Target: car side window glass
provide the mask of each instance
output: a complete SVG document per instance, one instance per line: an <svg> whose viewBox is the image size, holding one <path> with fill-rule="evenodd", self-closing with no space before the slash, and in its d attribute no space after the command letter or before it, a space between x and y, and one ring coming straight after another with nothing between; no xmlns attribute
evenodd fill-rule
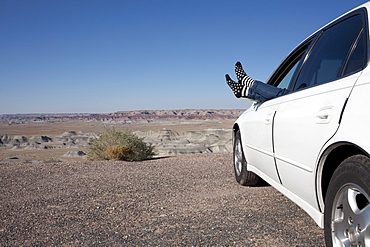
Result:
<svg viewBox="0 0 370 247"><path fill-rule="evenodd" d="M345 69L344 74L345 75L349 74L358 70L363 69L366 65L366 58L367 60L366 51L367 51L366 46L366 38L364 32L362 32L357 45L352 54Z"/></svg>
<svg viewBox="0 0 370 247"><path fill-rule="evenodd" d="M295 90L324 83L337 78L343 76L343 69L346 63L348 57L363 28L363 19L361 15L355 15L338 23L324 31L320 37L319 37L301 71L297 81L294 87ZM357 59L353 56L353 62L349 62L347 67L349 71L354 69L350 66L358 67L358 65L354 65ZM355 50L354 55L359 53L362 51Z"/></svg>
<svg viewBox="0 0 370 247"><path fill-rule="evenodd" d="M282 63L274 73L271 77L267 83L274 86L281 88L285 88L291 91L292 87L292 83L294 82L300 68L304 59L304 56L313 39L314 38L310 38L310 39L303 43L290 54Z"/></svg>
<svg viewBox="0 0 370 247"><path fill-rule="evenodd" d="M299 61L296 62L296 63L283 79L282 79L278 85L279 88L288 88L291 81L293 77L294 73L296 70L298 66Z"/></svg>

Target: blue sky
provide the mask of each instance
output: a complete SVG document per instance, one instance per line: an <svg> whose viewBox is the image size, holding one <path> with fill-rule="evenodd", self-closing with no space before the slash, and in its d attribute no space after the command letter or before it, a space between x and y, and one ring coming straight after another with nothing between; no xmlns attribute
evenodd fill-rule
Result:
<svg viewBox="0 0 370 247"><path fill-rule="evenodd" d="M241 61L248 74L256 79L266 80L286 55L305 38L328 22L366 1L350 0L327 1L323 0L300 1L292 0L224 0L37 0L0 0L0 91L1 97L0 114L21 113L100 113L124 110L187 109L242 109L250 106L248 101L235 98L225 82L224 76L227 72L234 78L233 68L236 61Z"/></svg>

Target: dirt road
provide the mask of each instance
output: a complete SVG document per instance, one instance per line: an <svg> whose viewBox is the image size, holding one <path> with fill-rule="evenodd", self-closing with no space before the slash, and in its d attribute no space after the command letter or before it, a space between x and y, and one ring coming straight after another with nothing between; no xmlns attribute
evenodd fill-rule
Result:
<svg viewBox="0 0 370 247"><path fill-rule="evenodd" d="M252 187L240 187L234 180L230 154L201 154L197 155L183 155L141 162L85 162L22 164L0 164L0 246L182 246L323 246L323 231L297 206L270 186Z"/></svg>

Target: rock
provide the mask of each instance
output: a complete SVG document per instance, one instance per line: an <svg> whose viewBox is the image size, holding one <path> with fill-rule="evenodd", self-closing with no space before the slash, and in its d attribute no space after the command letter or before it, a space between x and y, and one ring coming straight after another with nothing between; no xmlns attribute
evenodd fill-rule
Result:
<svg viewBox="0 0 370 247"><path fill-rule="evenodd" d="M34 136L30 138L30 141L33 141L37 143L50 142L54 141L52 140L53 139L47 136Z"/></svg>
<svg viewBox="0 0 370 247"><path fill-rule="evenodd" d="M7 144L11 139L12 138L8 135L2 135L1 137L0 135L0 140L1 140L3 144Z"/></svg>
<svg viewBox="0 0 370 247"><path fill-rule="evenodd" d="M163 130L159 131L159 135L158 135L157 139L161 141L165 140L169 141L173 141L178 140L179 133L178 133L174 131L169 130L165 128Z"/></svg>
<svg viewBox="0 0 370 247"><path fill-rule="evenodd" d="M150 143L155 146L155 150L159 156L171 154L171 155L184 154L207 153L232 152L232 140L231 129L209 129L198 131L175 132L168 129L164 129L160 131L154 131L142 132L138 131L134 133L140 137L144 137L144 141Z"/></svg>
<svg viewBox="0 0 370 247"><path fill-rule="evenodd" d="M77 134L77 132L75 131L69 131L64 133L63 132L62 136L68 136L66 137L76 136Z"/></svg>
<svg viewBox="0 0 370 247"><path fill-rule="evenodd" d="M171 155L182 154L209 153L232 152L232 140L231 129L208 129L197 131L176 132L166 128L159 131L145 131L147 132L137 131L133 133L143 138L145 142L150 143L155 147L155 151L159 156L171 154ZM19 150L23 149L28 150L57 149L82 149L88 147L90 140L98 136L95 134L85 133L73 131L69 131L57 136L49 137L44 135L31 137L28 141L25 136L12 136L6 135L0 136L0 145L12 147L12 150ZM63 155L65 157L83 157L87 155L82 151L70 151Z"/></svg>
<svg viewBox="0 0 370 247"><path fill-rule="evenodd" d="M0 136L0 138L2 145L7 144L11 146L23 144L21 143L27 143L28 141L27 137L23 136L18 136L2 135L4 136Z"/></svg>
<svg viewBox="0 0 370 247"><path fill-rule="evenodd" d="M20 146L16 145L12 147L11 150L18 150L22 149Z"/></svg>
<svg viewBox="0 0 370 247"><path fill-rule="evenodd" d="M70 151L67 152L67 153L62 156L64 157L81 157L86 156L86 153L82 151L74 150Z"/></svg>
<svg viewBox="0 0 370 247"><path fill-rule="evenodd" d="M28 142L28 141L27 137L23 136L15 136L14 135L13 140L19 143L24 143Z"/></svg>

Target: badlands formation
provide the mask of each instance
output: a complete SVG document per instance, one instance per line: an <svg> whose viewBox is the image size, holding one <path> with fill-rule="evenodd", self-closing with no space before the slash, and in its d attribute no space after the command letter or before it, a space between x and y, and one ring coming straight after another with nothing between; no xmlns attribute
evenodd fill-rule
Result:
<svg viewBox="0 0 370 247"><path fill-rule="evenodd" d="M130 130L146 141L154 145L157 156L161 156L196 153L216 153L232 151L232 141L231 128L233 122L244 110L160 110L156 111L129 111L106 114L33 114L11 115L0 115L0 161L6 161L23 160L17 157L26 152L35 161L38 153L56 153L52 160L62 160L66 158L86 158L88 143L106 128L114 128L118 130Z"/></svg>

